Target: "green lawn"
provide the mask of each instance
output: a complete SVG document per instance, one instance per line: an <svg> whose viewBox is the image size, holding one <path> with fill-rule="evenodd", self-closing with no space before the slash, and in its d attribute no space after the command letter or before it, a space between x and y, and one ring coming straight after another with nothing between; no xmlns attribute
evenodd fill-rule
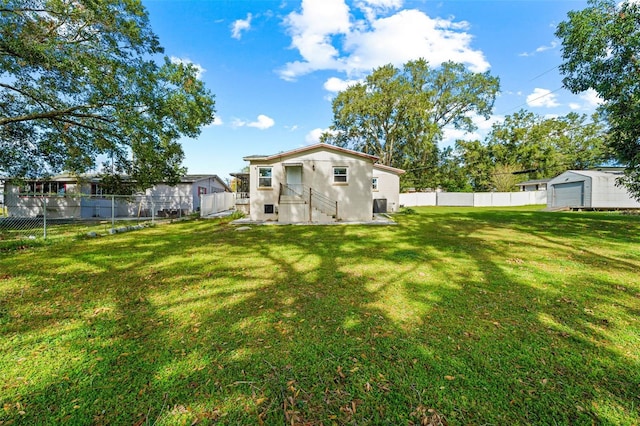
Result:
<svg viewBox="0 0 640 426"><path fill-rule="evenodd" d="M188 221L92 239L67 239L43 246L0 251L0 424L212 424L451 424L583 424L638 425L640 411L640 217L612 213L545 213L529 207L512 209L417 208L396 216L399 226L258 226L241 233L224 221Z"/></svg>

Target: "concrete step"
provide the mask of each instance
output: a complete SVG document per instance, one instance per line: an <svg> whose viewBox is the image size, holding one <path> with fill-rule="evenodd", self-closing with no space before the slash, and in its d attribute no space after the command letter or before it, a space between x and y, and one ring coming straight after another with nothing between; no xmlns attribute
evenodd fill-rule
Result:
<svg viewBox="0 0 640 426"><path fill-rule="evenodd" d="M314 208L312 214L312 222L317 223L331 223L336 222L335 218L331 216L326 214L319 210Z"/></svg>
<svg viewBox="0 0 640 426"><path fill-rule="evenodd" d="M306 202L303 198L295 196L288 195L284 196L284 195L280 197L280 203L283 204L306 204Z"/></svg>

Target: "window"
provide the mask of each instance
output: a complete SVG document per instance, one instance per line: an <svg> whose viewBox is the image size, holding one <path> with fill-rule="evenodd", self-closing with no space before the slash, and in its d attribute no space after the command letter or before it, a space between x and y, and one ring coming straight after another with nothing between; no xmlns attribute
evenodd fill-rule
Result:
<svg viewBox="0 0 640 426"><path fill-rule="evenodd" d="M372 187L373 191L378 191L378 179L377 177L373 177L372 180Z"/></svg>
<svg viewBox="0 0 640 426"><path fill-rule="evenodd" d="M258 188L272 188L272 167L258 167Z"/></svg>
<svg viewBox="0 0 640 426"><path fill-rule="evenodd" d="M336 183L347 183L347 167L334 167L333 170L333 182Z"/></svg>
<svg viewBox="0 0 640 426"><path fill-rule="evenodd" d="M100 184L96 183L91 183L91 195L99 197L104 195L105 192Z"/></svg>
<svg viewBox="0 0 640 426"><path fill-rule="evenodd" d="M274 205L272 204L265 204L264 207L264 213L267 214L273 214L274 212Z"/></svg>
<svg viewBox="0 0 640 426"><path fill-rule="evenodd" d="M198 186L198 196L206 195L207 193L207 189L206 187Z"/></svg>
<svg viewBox="0 0 640 426"><path fill-rule="evenodd" d="M27 182L24 186L20 188L20 192L31 195L64 195L66 190L66 184L63 182L41 182Z"/></svg>

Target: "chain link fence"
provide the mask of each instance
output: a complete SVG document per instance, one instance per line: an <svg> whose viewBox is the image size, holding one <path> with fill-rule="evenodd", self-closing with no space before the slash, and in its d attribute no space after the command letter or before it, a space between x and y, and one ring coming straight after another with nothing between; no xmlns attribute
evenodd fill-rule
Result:
<svg viewBox="0 0 640 426"><path fill-rule="evenodd" d="M114 195L29 195L9 193L0 193L0 240L45 239L67 235L80 235L92 232L98 233L112 233L124 227L146 223L179 219L189 217L199 206L194 207L192 198L184 196Z"/></svg>

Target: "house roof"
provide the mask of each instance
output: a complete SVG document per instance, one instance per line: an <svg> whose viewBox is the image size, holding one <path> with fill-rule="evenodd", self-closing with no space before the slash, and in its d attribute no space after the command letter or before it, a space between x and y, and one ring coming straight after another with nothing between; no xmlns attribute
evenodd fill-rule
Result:
<svg viewBox="0 0 640 426"><path fill-rule="evenodd" d="M361 152L348 149L324 143L319 143L288 151L286 151L271 155L253 155L244 157L243 160L248 161L270 161L318 149L322 149L334 151L357 156L367 159L369 159L374 162L378 161L379 157Z"/></svg>
<svg viewBox="0 0 640 426"><path fill-rule="evenodd" d="M622 174L622 172L614 171L607 172L603 171L591 170L570 170L566 172L569 172L589 177L616 177Z"/></svg>
<svg viewBox="0 0 640 426"><path fill-rule="evenodd" d="M552 179L548 178L546 179L537 179L524 181L516 184L518 186L522 186L538 184L547 183Z"/></svg>
<svg viewBox="0 0 640 426"><path fill-rule="evenodd" d="M209 179L213 179L218 181L228 192L232 192L230 187L216 174L204 174L202 175L186 175L181 178L181 183L193 183L202 180Z"/></svg>
<svg viewBox="0 0 640 426"><path fill-rule="evenodd" d="M46 178L32 179L24 179L28 182L37 181L56 181L61 182L82 180L88 182L99 182L101 177L97 174L84 174L80 176L74 175L67 173L63 173ZM183 183L192 183L206 179L215 179L227 190L231 193L231 190L227 184L216 174L195 174L193 175L185 175L181 177L180 182ZM128 175L122 175L122 179L129 179ZM6 180L9 181L8 177Z"/></svg>
<svg viewBox="0 0 640 426"><path fill-rule="evenodd" d="M406 171L402 169L392 167L381 164L374 164L373 167L379 169L383 170L400 175L400 174L404 174Z"/></svg>
<svg viewBox="0 0 640 426"><path fill-rule="evenodd" d="M549 185L553 185L561 181L562 176L567 179L565 175L569 173L590 178L598 178L613 179L617 178L622 175L622 172L615 171L611 171L607 172L594 170L568 170L557 176L549 181Z"/></svg>

